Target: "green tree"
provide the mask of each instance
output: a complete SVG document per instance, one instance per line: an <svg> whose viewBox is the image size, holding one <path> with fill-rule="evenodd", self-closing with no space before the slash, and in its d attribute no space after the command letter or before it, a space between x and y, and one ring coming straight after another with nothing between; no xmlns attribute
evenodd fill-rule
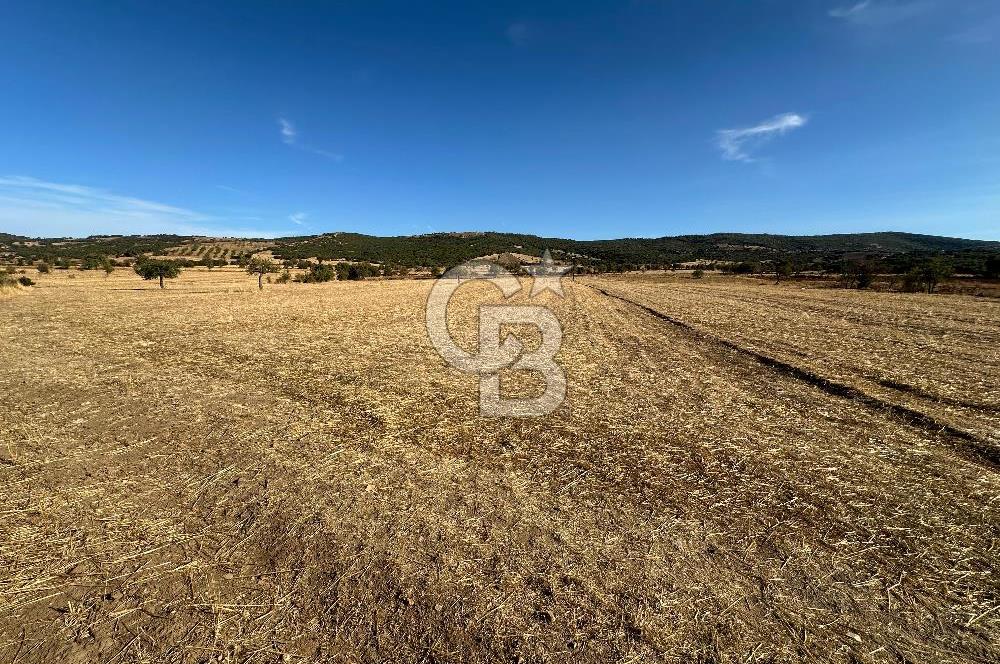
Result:
<svg viewBox="0 0 1000 664"><path fill-rule="evenodd" d="M952 275L953 271L952 267L940 259L936 258L928 261L919 268L920 274L920 280L927 293L933 293L936 289L940 282Z"/></svg>
<svg viewBox="0 0 1000 664"><path fill-rule="evenodd" d="M774 262L774 272L776 280L776 283L779 283L782 277L787 277L791 276L794 270L794 266L791 260L787 258L777 259Z"/></svg>
<svg viewBox="0 0 1000 664"><path fill-rule="evenodd" d="M179 266L175 261L156 259L140 259L133 267L134 271L145 280L149 280L158 279L160 288L164 288L164 279L170 279L178 277L181 271Z"/></svg>
<svg viewBox="0 0 1000 664"><path fill-rule="evenodd" d="M860 262L848 262L843 265L841 273L842 279L847 285L860 289L865 289L871 286L878 271L877 266L869 261L864 261Z"/></svg>
<svg viewBox="0 0 1000 664"><path fill-rule="evenodd" d="M253 258L247 264L245 269L250 274L257 275L259 289L263 290L263 279L265 274L276 273L279 271L279 267L274 261L263 258Z"/></svg>

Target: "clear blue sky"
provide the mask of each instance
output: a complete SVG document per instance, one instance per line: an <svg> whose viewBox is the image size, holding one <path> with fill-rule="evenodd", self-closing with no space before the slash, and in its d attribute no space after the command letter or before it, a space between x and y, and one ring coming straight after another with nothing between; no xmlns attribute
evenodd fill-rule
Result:
<svg viewBox="0 0 1000 664"><path fill-rule="evenodd" d="M382 235L457 230L504 230L583 239L735 231L807 234L889 229L1000 240L1000 4L994 0L772 0L519 3L433 2L115 2L6 1L0 25L0 231L34 235L159 232L272 235L348 230Z"/></svg>

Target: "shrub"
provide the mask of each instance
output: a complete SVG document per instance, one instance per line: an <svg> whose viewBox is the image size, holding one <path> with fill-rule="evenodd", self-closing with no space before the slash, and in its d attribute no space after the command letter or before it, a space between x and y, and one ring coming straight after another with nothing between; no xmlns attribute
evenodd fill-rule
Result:
<svg viewBox="0 0 1000 664"><path fill-rule="evenodd" d="M701 269L696 269L692 272L691 277L695 279L702 279L704 276L704 271Z"/></svg>
<svg viewBox="0 0 1000 664"><path fill-rule="evenodd" d="M51 268L48 263L44 262L39 262L36 266L37 271L40 273L46 274L50 272Z"/></svg>
<svg viewBox="0 0 1000 664"><path fill-rule="evenodd" d="M26 276L21 276L18 280L18 282L21 286L28 287L35 285L35 282Z"/></svg>
<svg viewBox="0 0 1000 664"><path fill-rule="evenodd" d="M303 283L316 283L332 281L336 279L336 271L332 266L323 264L317 265L310 265L308 272L297 277L296 281Z"/></svg>
<svg viewBox="0 0 1000 664"><path fill-rule="evenodd" d="M281 272L281 274L276 278L275 283L282 284L289 283L292 279L291 275L288 269L286 269Z"/></svg>

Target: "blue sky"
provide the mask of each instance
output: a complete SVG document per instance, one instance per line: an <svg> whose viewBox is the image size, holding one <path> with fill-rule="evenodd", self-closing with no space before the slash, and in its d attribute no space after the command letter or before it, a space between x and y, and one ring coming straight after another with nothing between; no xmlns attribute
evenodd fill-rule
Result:
<svg viewBox="0 0 1000 664"><path fill-rule="evenodd" d="M734 231L806 234L893 230L1000 240L1000 4L993 0L776 0L517 3L415 2L23 2L6 2L0 26L0 231L45 236L156 232L267 236L344 230L389 235L461 230L500 230L585 239Z"/></svg>

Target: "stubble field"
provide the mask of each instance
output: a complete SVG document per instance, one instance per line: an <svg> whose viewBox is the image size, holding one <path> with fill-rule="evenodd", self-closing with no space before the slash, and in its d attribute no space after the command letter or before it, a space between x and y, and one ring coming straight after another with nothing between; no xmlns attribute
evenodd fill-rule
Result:
<svg viewBox="0 0 1000 664"><path fill-rule="evenodd" d="M127 272L40 275L36 288L0 297L0 662L391 662L641 662L992 662L1000 660L1000 444L1000 302L969 297L861 293L767 285L741 279L586 278L564 283L566 297L538 296L561 320L568 399L548 418L494 420L478 416L478 379L448 367L429 344L423 320L430 280L271 285L258 293L255 278L230 270L189 270L162 291ZM470 283L454 306L456 337L475 339L474 312L491 287Z"/></svg>

